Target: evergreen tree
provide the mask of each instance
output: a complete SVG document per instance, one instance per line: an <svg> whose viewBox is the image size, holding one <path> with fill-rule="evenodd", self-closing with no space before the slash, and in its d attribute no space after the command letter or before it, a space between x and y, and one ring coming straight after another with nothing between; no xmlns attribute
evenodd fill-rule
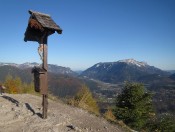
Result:
<svg viewBox="0 0 175 132"><path fill-rule="evenodd" d="M125 123L132 128L139 130L144 127L151 116L154 115L153 111L151 94L146 92L145 91L144 87L142 84L134 83L127 83L124 88L121 94L117 97L116 102L115 114L116 118L124 121L124 123Z"/></svg>
<svg viewBox="0 0 175 132"><path fill-rule="evenodd" d="M151 122L149 122L148 127L149 125L148 131L152 131L163 132L175 132L175 117L174 119L173 115L170 115L166 113L161 115L160 115Z"/></svg>

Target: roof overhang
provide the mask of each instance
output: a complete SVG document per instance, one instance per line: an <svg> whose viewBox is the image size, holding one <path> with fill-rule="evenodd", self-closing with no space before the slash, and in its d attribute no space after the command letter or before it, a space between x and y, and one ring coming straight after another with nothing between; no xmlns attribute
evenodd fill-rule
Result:
<svg viewBox="0 0 175 132"><path fill-rule="evenodd" d="M62 30L53 20L50 15L34 11L30 10L29 11L29 12L31 15L29 19L27 28L25 34L24 41L35 41L39 42L42 37L43 39L43 36L48 36L54 33L55 33L55 30L58 34L62 34Z"/></svg>

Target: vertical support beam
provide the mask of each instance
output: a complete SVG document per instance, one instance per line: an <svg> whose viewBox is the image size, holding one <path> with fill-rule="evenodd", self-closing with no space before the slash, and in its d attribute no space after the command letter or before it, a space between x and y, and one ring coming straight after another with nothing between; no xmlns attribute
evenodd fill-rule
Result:
<svg viewBox="0 0 175 132"><path fill-rule="evenodd" d="M48 105L48 96L47 98L48 95L47 94L43 94L43 117L42 115L43 119L47 119L47 115Z"/></svg>
<svg viewBox="0 0 175 132"><path fill-rule="evenodd" d="M48 83L47 74L48 76L47 72L47 70L44 74L43 79L43 86L42 84L43 87L41 89L41 93L43 97L42 106L43 104L43 115L42 113L43 117L42 115L43 119L46 119L47 118L48 104Z"/></svg>
<svg viewBox="0 0 175 132"><path fill-rule="evenodd" d="M48 77L47 71L48 73L47 55L48 54L47 41L47 36L45 33L42 39L41 38L41 42L43 45L43 62L42 67L45 71L45 73L43 79L44 85L41 89L41 93L43 96L43 104L42 102L43 108L43 119L46 119L47 117L48 103L48 79L47 75Z"/></svg>

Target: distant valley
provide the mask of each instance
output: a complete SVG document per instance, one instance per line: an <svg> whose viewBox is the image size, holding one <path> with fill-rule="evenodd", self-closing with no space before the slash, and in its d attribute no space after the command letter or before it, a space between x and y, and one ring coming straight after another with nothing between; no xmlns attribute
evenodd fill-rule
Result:
<svg viewBox="0 0 175 132"><path fill-rule="evenodd" d="M154 103L157 113L161 113L160 114L168 112L168 113L175 114L175 82L175 74L165 71L162 70L153 66L151 66L144 62L140 62L133 59L128 59L124 60L121 60L116 62L98 63L84 71L81 75L84 79L88 79L98 83L95 85L99 87L94 90L94 92L102 99L100 100L104 103L101 103L101 108L106 108L109 104L114 106L115 98L120 92L123 87L125 82L136 82L143 83L147 89L153 93L153 99ZM96 81L96 80L100 80L101 81ZM106 83L101 83L104 82Z"/></svg>
<svg viewBox="0 0 175 132"><path fill-rule="evenodd" d="M158 112L159 113L163 113L167 112L174 113L175 109L175 74L160 69L153 66L151 66L144 62L140 62L133 59L125 59L127 60L122 60L114 62L98 63L93 66L82 72L82 71L78 73L71 70L70 68L58 66L57 65L49 64L49 75L48 79L49 83L49 89L51 93L64 99L66 97L73 97L76 93L81 87L81 85L86 84L92 92L96 98L98 102L102 112L108 107L114 105L115 100L116 96L120 93L126 81L127 82L139 82L144 84L146 88L154 94L154 103ZM33 76L31 73L31 69L35 66L39 66L39 63L26 63L22 64L8 63L0 63L0 82L4 82L7 75L11 75L14 77L20 77L23 82L29 83L33 81Z"/></svg>

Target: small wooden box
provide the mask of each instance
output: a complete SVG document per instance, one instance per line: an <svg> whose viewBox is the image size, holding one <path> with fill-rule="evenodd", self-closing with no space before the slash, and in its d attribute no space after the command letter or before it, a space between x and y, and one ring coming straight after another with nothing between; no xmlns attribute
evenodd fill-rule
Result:
<svg viewBox="0 0 175 132"><path fill-rule="evenodd" d="M34 87L36 92L40 92L42 94L47 94L47 88L48 84L47 79L47 72L43 69L39 67L34 67L32 70L33 75L34 73Z"/></svg>

